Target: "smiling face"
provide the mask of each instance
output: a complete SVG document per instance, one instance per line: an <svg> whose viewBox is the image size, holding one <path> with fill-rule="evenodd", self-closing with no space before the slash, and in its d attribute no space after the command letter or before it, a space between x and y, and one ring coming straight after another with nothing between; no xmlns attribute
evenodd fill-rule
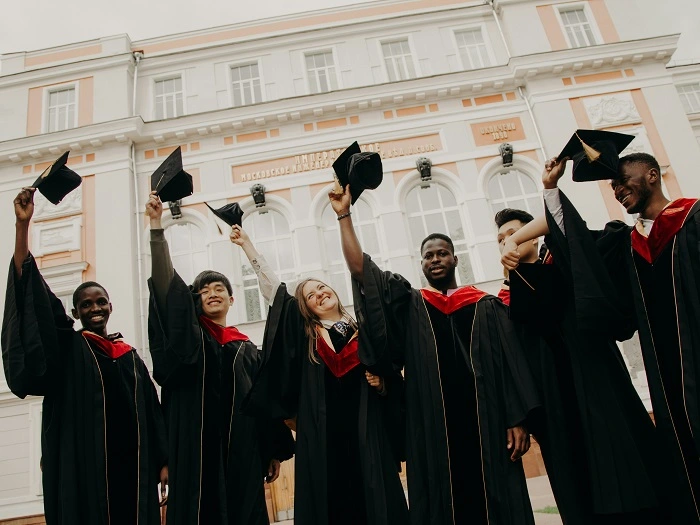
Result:
<svg viewBox="0 0 700 525"><path fill-rule="evenodd" d="M322 282L313 280L309 280L302 286L302 292L305 303L308 309L320 319L337 320L341 317L339 300L335 292L329 286Z"/></svg>
<svg viewBox="0 0 700 525"><path fill-rule="evenodd" d="M202 313L207 317L211 319L217 319L221 317L225 317L234 301L233 297L229 293L225 284L220 281L214 281L201 287L198 291L201 301Z"/></svg>
<svg viewBox="0 0 700 525"><path fill-rule="evenodd" d="M81 290L75 306L72 310L72 316L80 321L84 329L95 333L104 337L107 335L107 323L112 311L112 306L105 290L97 286L91 286Z"/></svg>
<svg viewBox="0 0 700 525"><path fill-rule="evenodd" d="M624 162L620 164L618 177L611 182L611 186L614 192L616 198L625 208L628 214L641 213L646 209L654 192L654 186L659 182L659 173L655 168L651 168L642 162Z"/></svg>
<svg viewBox="0 0 700 525"><path fill-rule="evenodd" d="M498 234L497 239L499 244L499 248L502 252L504 243L507 239L524 226L524 223L519 220L515 219L503 224L498 230ZM525 263L534 262L538 259L538 252L537 248L539 240L535 239L534 240L525 242L518 246L518 252L520 255L520 260Z"/></svg>
<svg viewBox="0 0 700 525"><path fill-rule="evenodd" d="M447 241L439 238L433 238L424 243L421 254L422 258L421 266L424 274L429 284L436 289L442 290L456 287L455 273L457 268L458 258L453 253L453 249Z"/></svg>

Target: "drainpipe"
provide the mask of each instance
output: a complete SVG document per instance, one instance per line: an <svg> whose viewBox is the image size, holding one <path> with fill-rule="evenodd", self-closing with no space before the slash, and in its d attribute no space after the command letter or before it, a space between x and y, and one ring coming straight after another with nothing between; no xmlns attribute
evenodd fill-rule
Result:
<svg viewBox="0 0 700 525"><path fill-rule="evenodd" d="M133 84L132 103L132 109L131 116L136 116L136 96L137 90L138 72L138 68L140 61L143 57L143 51L133 51L133 55L135 63Z"/></svg>
<svg viewBox="0 0 700 525"><path fill-rule="evenodd" d="M141 334L141 350L144 361L148 364L152 366L150 355L146 353L147 343L147 332L146 315L143 303L142 293L144 284L141 228L142 226L142 215L139 208L139 187L136 162L136 149L133 139L130 143L130 159L133 181L134 192L133 197L135 235L137 246L136 252L137 256L137 276L138 280L137 291L138 309L140 322ZM133 54L135 62L132 102L132 117L136 116L137 98L138 65L143 56L142 51L135 51Z"/></svg>
<svg viewBox="0 0 700 525"><path fill-rule="evenodd" d="M539 147L543 156L543 163L548 159L538 126L529 99L526 95L522 86L518 86L518 92L521 98L525 103L534 128ZM508 62L513 58L501 24L498 14L498 10L495 4L495 0L485 0L485 3L491 7L492 13L508 57Z"/></svg>

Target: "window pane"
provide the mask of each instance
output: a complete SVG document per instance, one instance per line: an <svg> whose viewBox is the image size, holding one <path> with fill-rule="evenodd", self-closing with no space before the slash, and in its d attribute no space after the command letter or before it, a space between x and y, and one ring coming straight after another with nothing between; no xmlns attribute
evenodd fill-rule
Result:
<svg viewBox="0 0 700 525"><path fill-rule="evenodd" d="M424 211L439 208L440 204L437 193L438 191L438 185L432 183L428 188L422 189L419 195L419 199L421 204Z"/></svg>

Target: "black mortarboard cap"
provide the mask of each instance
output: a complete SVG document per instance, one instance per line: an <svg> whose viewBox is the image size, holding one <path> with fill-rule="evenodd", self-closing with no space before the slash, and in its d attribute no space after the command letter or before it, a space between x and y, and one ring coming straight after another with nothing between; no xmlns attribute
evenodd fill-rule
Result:
<svg viewBox="0 0 700 525"><path fill-rule="evenodd" d="M333 164L333 168L338 179L339 184L344 188L349 184L352 198L353 205L365 189L375 189L379 186L383 179L383 175L381 159L380 155L375 152L362 152L357 142L354 143L340 154Z"/></svg>
<svg viewBox="0 0 700 525"><path fill-rule="evenodd" d="M216 209L212 208L208 203L205 203L214 214L219 218L230 226L237 225L242 227L242 217L244 213L238 203L236 202L227 204L220 208Z"/></svg>
<svg viewBox="0 0 700 525"><path fill-rule="evenodd" d="M634 140L635 136L608 131L579 129L573 135L557 158L570 157L573 161L573 180L577 182L612 179L616 177L618 172L619 154Z"/></svg>
<svg viewBox="0 0 700 525"><path fill-rule="evenodd" d="M67 167L66 164L68 157L70 151L66 151L55 161L48 167L41 174L32 185L33 188L37 188L49 201L55 205L59 204L66 195L78 187L81 183L82 179L78 174Z"/></svg>
<svg viewBox="0 0 700 525"><path fill-rule="evenodd" d="M522 263L514 270L508 271L508 276L510 288L510 318L515 321L522 322L536 322L544 324L553 321L560 321L563 317L564 307L562 297L567 295L560 292L564 288L563 278L557 267L551 264Z"/></svg>
<svg viewBox="0 0 700 525"><path fill-rule="evenodd" d="M167 202L176 201L193 194L193 181L192 176L183 170L181 148L178 146L154 172L151 176L151 190L156 191L162 202Z"/></svg>

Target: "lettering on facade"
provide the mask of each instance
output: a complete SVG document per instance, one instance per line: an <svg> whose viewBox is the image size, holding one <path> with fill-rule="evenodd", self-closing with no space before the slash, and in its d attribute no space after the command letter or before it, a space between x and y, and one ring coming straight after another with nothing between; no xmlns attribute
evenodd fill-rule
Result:
<svg viewBox="0 0 700 525"><path fill-rule="evenodd" d="M495 141L505 140L508 139L508 131L516 131L517 127L515 122L508 122L495 125L484 126L479 129L481 135L491 135L492 139Z"/></svg>
<svg viewBox="0 0 700 525"><path fill-rule="evenodd" d="M298 155L292 157L266 162L262 165L257 165L262 169L248 170L249 166L237 166L233 167L234 182L246 182L275 177L319 170L331 168L334 161L344 150L343 148L334 149ZM362 151L375 152L380 153L382 159L389 159L399 157L430 153L442 149L437 134L425 137L420 137L383 143L372 143L359 145Z"/></svg>

